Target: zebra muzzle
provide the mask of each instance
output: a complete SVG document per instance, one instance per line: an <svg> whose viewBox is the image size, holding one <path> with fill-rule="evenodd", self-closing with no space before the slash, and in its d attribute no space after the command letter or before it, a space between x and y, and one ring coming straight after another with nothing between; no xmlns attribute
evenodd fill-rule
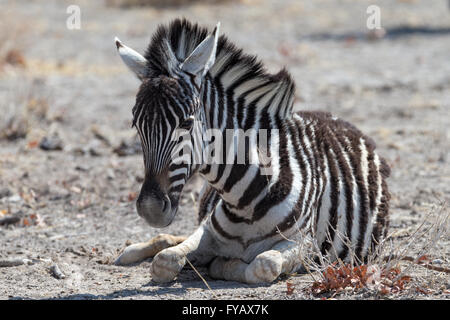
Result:
<svg viewBox="0 0 450 320"><path fill-rule="evenodd" d="M176 210L172 210L171 200L166 193L163 197L159 198L152 196L147 196L139 197L136 205L138 214L147 222L150 226L160 228L168 226L172 221L175 215Z"/></svg>

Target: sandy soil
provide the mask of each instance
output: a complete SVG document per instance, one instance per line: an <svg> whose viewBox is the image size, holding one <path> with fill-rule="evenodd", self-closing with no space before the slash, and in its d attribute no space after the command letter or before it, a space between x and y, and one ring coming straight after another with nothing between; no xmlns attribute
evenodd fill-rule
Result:
<svg viewBox="0 0 450 320"><path fill-rule="evenodd" d="M391 229L394 245L402 244L428 216L426 225L449 213L450 187L450 14L447 1L330 1L282 1L256 0L226 1L211 5L200 2L191 5L160 8L147 7L125 9L98 1L0 1L4 17L0 36L5 47L17 50L25 65L4 62L0 71L0 130L4 130L11 118L16 129L25 128L21 138L0 138L0 219L13 218L17 222L0 224L0 262L28 259L25 264L0 268L0 299L255 299L320 299L309 292L313 279L307 274L283 278L270 285L256 286L209 279L204 268L198 268L214 292L209 291L193 269L185 268L175 282L163 286L152 282L149 270L151 260L126 268L110 264L127 243L145 241L161 232L186 236L195 230L197 221L195 203L200 181L193 181L185 190L181 207L173 224L162 230L150 228L136 215L134 201L142 182L143 164L131 125L131 110L139 82L124 68L116 53L113 38L117 35L128 45L142 52L157 25L182 16L211 27L221 20L223 33L249 53L257 54L272 71L287 66L297 83L296 109L301 110L324 110L350 121L376 140L380 152L393 168L389 183L392 194L391 209ZM400 266L412 279L407 288L399 293L384 295L372 290L347 290L333 297L339 299L449 299L450 286L448 274L405 263ZM440 238L427 253L433 264L449 268L450 238L446 228ZM372 40L366 27L366 9L371 3L381 7L381 23L386 32L384 37ZM81 30L66 29L67 7L76 3L81 9ZM407 247L409 255L416 256L432 237L432 231ZM66 277L59 279L51 270L55 264ZM287 281L295 288L292 293L287 291Z"/></svg>

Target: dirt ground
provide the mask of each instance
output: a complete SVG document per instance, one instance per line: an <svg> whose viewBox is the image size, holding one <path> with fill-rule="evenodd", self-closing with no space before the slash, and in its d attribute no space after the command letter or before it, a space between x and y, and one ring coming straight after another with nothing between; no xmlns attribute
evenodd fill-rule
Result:
<svg viewBox="0 0 450 320"><path fill-rule="evenodd" d="M324 110L353 123L377 142L379 152L393 168L389 183L391 193L391 230L394 246L406 241L425 220L425 226L449 214L450 188L450 11L448 1L404 0L339 1L325 0L305 1L243 0L217 1L213 4L200 1L180 6L123 8L110 2L73 0L67 1L1 1L1 5L0 134L0 267L0 299L320 299L331 295L314 296L309 289L313 280L309 274L285 277L269 285L253 285L211 280L203 268L198 269L213 291L210 291L193 269L185 268L175 282L163 285L152 282L149 270L151 259L137 265L122 267L111 264L120 249L131 243L145 241L161 232L187 236L195 230L197 219L195 207L200 181L196 180L186 187L178 214L173 224L161 230L151 228L136 214L134 202L143 178L143 161L131 122L131 110L139 83L125 68L116 52L113 40L115 36L142 53L157 25L182 16L210 27L221 21L221 31L248 53L257 54L272 72L284 66L292 73L297 85L296 109L301 110ZM411 279L406 288L396 293L383 294L369 289L342 291L332 297L338 299L450 299L449 273L431 270L403 261L400 266ZM449 269L450 239L447 224L439 239L434 239L434 228L406 246L408 254L417 257L425 245L433 245L425 252L431 264ZM372 4L380 7L382 32L368 32L366 8ZM81 10L81 29L67 29L67 6L77 4Z"/></svg>

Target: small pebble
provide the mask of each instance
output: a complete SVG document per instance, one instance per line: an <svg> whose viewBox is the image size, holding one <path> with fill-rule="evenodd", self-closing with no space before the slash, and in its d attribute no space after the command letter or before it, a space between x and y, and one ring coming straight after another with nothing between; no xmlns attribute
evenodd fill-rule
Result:
<svg viewBox="0 0 450 320"><path fill-rule="evenodd" d="M64 279L66 277L62 272L57 264L55 264L50 267L50 269L51 275L57 279Z"/></svg>
<svg viewBox="0 0 450 320"><path fill-rule="evenodd" d="M12 194L10 190L6 188L1 188L0 191L0 199L2 198L11 196Z"/></svg>
<svg viewBox="0 0 450 320"><path fill-rule="evenodd" d="M63 145L61 140L60 138L56 136L51 136L53 137L43 137L43 138L40 143L39 146L42 150L49 151L57 150L61 150L63 149Z"/></svg>
<svg viewBox="0 0 450 320"><path fill-rule="evenodd" d="M22 201L22 197L21 199L20 195L14 195L9 197L6 199L10 202L15 202L13 203L17 202Z"/></svg>

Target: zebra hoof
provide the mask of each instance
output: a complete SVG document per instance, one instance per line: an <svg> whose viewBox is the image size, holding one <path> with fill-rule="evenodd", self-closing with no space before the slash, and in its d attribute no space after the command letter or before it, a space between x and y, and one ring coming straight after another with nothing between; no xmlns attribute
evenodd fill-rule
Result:
<svg viewBox="0 0 450 320"><path fill-rule="evenodd" d="M269 250L262 253L257 256L249 265L245 270L245 274L246 282L251 284L262 283L270 283L277 279L280 275L282 271L282 261L283 263L281 252L273 250Z"/></svg>
<svg viewBox="0 0 450 320"><path fill-rule="evenodd" d="M162 251L155 256L151 265L151 273L152 279L156 282L161 283L165 283L174 280L184 266L186 262L185 256L182 256L172 248L169 248Z"/></svg>

